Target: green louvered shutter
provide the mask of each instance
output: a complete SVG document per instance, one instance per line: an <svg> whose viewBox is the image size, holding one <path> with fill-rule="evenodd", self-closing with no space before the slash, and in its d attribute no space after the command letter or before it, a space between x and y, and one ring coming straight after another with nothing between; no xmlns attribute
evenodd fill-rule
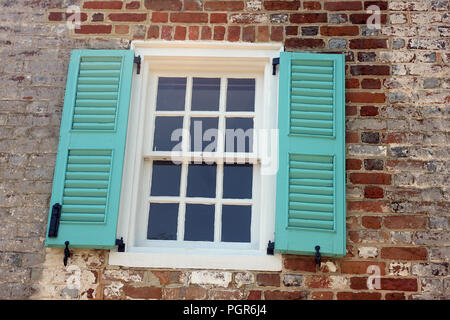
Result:
<svg viewBox="0 0 450 320"><path fill-rule="evenodd" d="M130 98L134 53L130 50L74 50L71 55L67 80L57 156L52 190L46 247L64 247L65 241L69 241L72 248L113 248L115 244L124 155ZM50 230L52 215L52 207L56 204L61 204L61 209L59 227L56 234L51 234Z"/></svg>
<svg viewBox="0 0 450 320"><path fill-rule="evenodd" d="M321 254L327 256L344 256L346 251L345 238L345 85L345 61L343 55L332 54L300 53L286 52L281 54L280 63L279 112L278 122L279 130L279 170L277 174L276 221L275 248L276 252L311 255L315 253L315 247L319 245Z"/></svg>

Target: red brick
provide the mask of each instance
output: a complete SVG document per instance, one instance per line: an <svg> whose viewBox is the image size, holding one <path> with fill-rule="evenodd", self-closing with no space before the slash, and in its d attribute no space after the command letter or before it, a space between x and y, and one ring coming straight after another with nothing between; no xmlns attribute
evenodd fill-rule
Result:
<svg viewBox="0 0 450 320"><path fill-rule="evenodd" d="M213 300L237 300L241 299L242 292L240 290L236 289L231 289L226 290L218 289L211 289L209 293L209 298Z"/></svg>
<svg viewBox="0 0 450 320"><path fill-rule="evenodd" d="M404 294L402 293L386 293L385 295L385 299L388 300L404 300L406 299Z"/></svg>
<svg viewBox="0 0 450 320"><path fill-rule="evenodd" d="M203 26L201 30L201 40L211 40L212 36L212 31L210 27L208 26Z"/></svg>
<svg viewBox="0 0 450 320"><path fill-rule="evenodd" d="M359 27L357 26L322 26L321 25L320 30L321 35L326 36L355 36L359 35Z"/></svg>
<svg viewBox="0 0 450 320"><path fill-rule="evenodd" d="M147 17L147 14L143 13L144 14L138 13L112 13L108 15L108 16L111 21L126 22L141 22L146 21Z"/></svg>
<svg viewBox="0 0 450 320"><path fill-rule="evenodd" d="M179 300L184 299L185 295L185 288L169 288L165 287L167 288L163 288L163 299L166 300Z"/></svg>
<svg viewBox="0 0 450 320"><path fill-rule="evenodd" d="M345 139L346 143L358 143L359 141L359 136L357 132L346 132Z"/></svg>
<svg viewBox="0 0 450 320"><path fill-rule="evenodd" d="M427 221L425 217L402 215L404 216L389 216L385 217L385 219L384 224L386 228L393 229L424 229L426 226Z"/></svg>
<svg viewBox="0 0 450 320"><path fill-rule="evenodd" d="M346 159L346 170L359 170L361 169L362 161L358 159Z"/></svg>
<svg viewBox="0 0 450 320"><path fill-rule="evenodd" d="M314 260L310 258L310 259L299 257L298 257L291 255L288 255L284 256L284 267L289 270L298 271L312 272L316 272L316 265Z"/></svg>
<svg viewBox="0 0 450 320"><path fill-rule="evenodd" d="M366 290L370 289L367 286L367 277L354 277L350 278L350 288L354 290Z"/></svg>
<svg viewBox="0 0 450 320"><path fill-rule="evenodd" d="M264 8L267 10L273 11L278 10L298 10L300 6L300 1L264 1Z"/></svg>
<svg viewBox="0 0 450 320"><path fill-rule="evenodd" d="M385 263L383 262L365 261L355 261L345 260L341 262L341 272L347 274L368 274L370 275L374 272L367 269L373 265L379 267L380 269L380 275L384 275L385 273Z"/></svg>
<svg viewBox="0 0 450 320"><path fill-rule="evenodd" d="M418 290L418 286L417 279L409 279L401 278L403 279L395 278L382 278L381 281L381 289L383 290L400 291L416 291Z"/></svg>
<svg viewBox="0 0 450 320"><path fill-rule="evenodd" d="M140 1L133 1L131 2L126 4L126 9L139 9L140 7Z"/></svg>
<svg viewBox="0 0 450 320"><path fill-rule="evenodd" d="M104 21L104 14L102 13L96 13L92 15L91 21L94 22L100 22Z"/></svg>
<svg viewBox="0 0 450 320"><path fill-rule="evenodd" d="M189 287L185 289L185 298L188 300L193 300L204 299L207 293L207 291L205 288L195 287Z"/></svg>
<svg viewBox="0 0 450 320"><path fill-rule="evenodd" d="M269 41L269 27L267 26L258 26L257 31L257 41L260 42L265 42Z"/></svg>
<svg viewBox="0 0 450 320"><path fill-rule="evenodd" d="M427 260L427 252L426 248L418 247L385 247L381 249L381 259L392 259L397 261L400 260Z"/></svg>
<svg viewBox="0 0 450 320"><path fill-rule="evenodd" d="M212 11L240 11L244 9L244 2L242 1L208 1L204 3L204 6L205 10Z"/></svg>
<svg viewBox="0 0 450 320"><path fill-rule="evenodd" d="M349 103L384 103L386 98L384 93L380 93L360 92L347 92L346 95L346 102Z"/></svg>
<svg viewBox="0 0 450 320"><path fill-rule="evenodd" d="M76 28L75 31L76 34L110 34L112 30L112 25L83 25L79 27L81 28Z"/></svg>
<svg viewBox="0 0 450 320"><path fill-rule="evenodd" d="M214 29L214 40L220 40L218 41L224 40L225 36L225 34L226 28L223 26L215 26Z"/></svg>
<svg viewBox="0 0 450 320"><path fill-rule="evenodd" d="M363 216L361 222L363 227L370 229L380 229L382 224L382 219L381 217L371 216Z"/></svg>
<svg viewBox="0 0 450 320"><path fill-rule="evenodd" d="M189 26L188 32L188 36L189 40L198 40L199 38L200 27L198 26Z"/></svg>
<svg viewBox="0 0 450 320"><path fill-rule="evenodd" d="M272 26L271 29L270 40L273 41L282 41L283 39L283 27L281 26Z"/></svg>
<svg viewBox="0 0 450 320"><path fill-rule="evenodd" d="M311 299L314 300L333 300L334 294L333 292L319 291L317 292L312 292L311 295Z"/></svg>
<svg viewBox="0 0 450 320"><path fill-rule="evenodd" d="M423 169L424 163L424 162L417 160L404 160L406 161L400 160L386 160L386 168L391 171L402 170L412 170ZM395 143L397 142L392 142Z"/></svg>
<svg viewBox="0 0 450 320"><path fill-rule="evenodd" d="M256 34L256 30L254 26L244 26L243 29L242 40L246 42L255 42Z"/></svg>
<svg viewBox="0 0 450 320"><path fill-rule="evenodd" d="M115 28L115 33L118 34L128 34L129 32L129 26L127 25L116 25Z"/></svg>
<svg viewBox="0 0 450 320"><path fill-rule="evenodd" d="M365 1L364 4L364 10L365 10L369 9L367 8L373 5L377 6L380 10L387 10L388 8L388 2L386 1Z"/></svg>
<svg viewBox="0 0 450 320"><path fill-rule="evenodd" d="M50 12L48 15L48 20L51 21L64 21L65 19L65 13L63 12Z"/></svg>
<svg viewBox="0 0 450 320"><path fill-rule="evenodd" d="M357 107L352 105L346 105L345 108L345 115L348 116L352 116L357 115Z"/></svg>
<svg viewBox="0 0 450 320"><path fill-rule="evenodd" d="M304 1L303 4L303 8L307 10L320 10L321 8L321 3L318 1Z"/></svg>
<svg viewBox="0 0 450 320"><path fill-rule="evenodd" d="M122 9L123 2L121 1L88 1L84 2L83 7L85 9Z"/></svg>
<svg viewBox="0 0 450 320"><path fill-rule="evenodd" d="M159 26L151 25L148 30L147 34L147 38L150 39L158 39L159 37Z"/></svg>
<svg viewBox="0 0 450 320"><path fill-rule="evenodd" d="M175 29L174 40L184 40L186 39L186 35L187 31L186 27L182 26L176 26Z"/></svg>
<svg viewBox="0 0 450 320"><path fill-rule="evenodd" d="M340 300L380 300L381 298L381 293L375 292L338 292L337 295L337 299Z"/></svg>
<svg viewBox="0 0 450 320"><path fill-rule="evenodd" d="M367 24L367 22L368 18L372 16L372 14L364 13L357 13L353 14L350 14L350 22L354 24ZM380 23L382 24L386 24L387 19L387 15L385 14L380 14Z"/></svg>
<svg viewBox="0 0 450 320"><path fill-rule="evenodd" d="M384 201L348 201L347 204L347 209L348 211L357 212L365 212L378 213L382 213L386 211L387 209L387 203Z"/></svg>
<svg viewBox="0 0 450 320"><path fill-rule="evenodd" d="M384 191L382 188L373 186L366 186L364 189L364 197L367 199L379 199L384 197Z"/></svg>
<svg viewBox="0 0 450 320"><path fill-rule="evenodd" d="M285 30L286 35L291 35L289 36L297 35L298 33L298 27L296 26L287 26L286 25Z"/></svg>
<svg viewBox="0 0 450 320"><path fill-rule="evenodd" d="M210 23L227 23L227 14L223 13L211 13L210 18Z"/></svg>
<svg viewBox="0 0 450 320"><path fill-rule="evenodd" d="M162 299L162 288L154 287L137 287L126 285L125 285L123 289L124 293L127 297L138 299Z"/></svg>
<svg viewBox="0 0 450 320"><path fill-rule="evenodd" d="M182 0L145 0L144 2L145 8L154 11L180 11L182 8Z"/></svg>
<svg viewBox="0 0 450 320"><path fill-rule="evenodd" d="M334 11L353 11L360 10L362 9L362 5L361 1L342 1L338 2L325 2L324 7L325 10Z"/></svg>
<svg viewBox="0 0 450 320"><path fill-rule="evenodd" d="M256 290L251 290L248 295L247 298L247 300L261 300L262 298L262 291Z"/></svg>
<svg viewBox="0 0 450 320"><path fill-rule="evenodd" d="M273 291L266 291L264 292L264 296L266 300L301 300L306 299L306 295L305 292L299 291L285 291L275 290Z"/></svg>
<svg viewBox="0 0 450 320"><path fill-rule="evenodd" d="M376 116L379 114L378 107L374 106L362 106L360 109L360 115L363 116Z"/></svg>
<svg viewBox="0 0 450 320"><path fill-rule="evenodd" d="M257 274L256 279L257 284L260 286L272 286L279 287L280 285L280 275L278 274L259 273L261 274Z"/></svg>
<svg viewBox="0 0 450 320"><path fill-rule="evenodd" d="M395 143L403 143L407 141L407 136L405 133L399 132L392 132L388 133L382 133L382 137L381 139L382 143L390 144ZM399 162L396 160L387 160L389 161L393 164Z"/></svg>
<svg viewBox="0 0 450 320"><path fill-rule="evenodd" d="M330 288L331 284L331 280L330 277L326 276L319 275L315 275L313 276L305 276L305 286L309 288L321 289Z"/></svg>
<svg viewBox="0 0 450 320"><path fill-rule="evenodd" d="M290 17L290 22L293 23L303 24L308 23L322 23L327 22L327 14L325 13L299 13L297 14L291 14Z"/></svg>
<svg viewBox="0 0 450 320"><path fill-rule="evenodd" d="M381 81L378 79L363 79L361 82L361 87L364 89L380 89L381 87Z"/></svg>
<svg viewBox="0 0 450 320"><path fill-rule="evenodd" d="M151 21L154 23L164 23L168 22L168 13L166 12L153 12L151 17Z"/></svg>
<svg viewBox="0 0 450 320"><path fill-rule="evenodd" d="M350 176L350 181L355 184L375 184L390 185L391 183L391 176L390 174L378 173L351 173Z"/></svg>
<svg viewBox="0 0 450 320"><path fill-rule="evenodd" d="M227 40L232 42L239 41L240 39L241 27L239 26L229 26L228 29Z"/></svg>
<svg viewBox="0 0 450 320"><path fill-rule="evenodd" d="M351 39L349 45L350 49L372 49L387 48L387 39Z"/></svg>
<svg viewBox="0 0 450 320"><path fill-rule="evenodd" d="M345 87L348 89L360 88L359 87L359 79L353 78L349 79L346 79L345 82Z"/></svg>
<svg viewBox="0 0 450 320"><path fill-rule="evenodd" d="M161 33L161 39L166 40L172 40L172 36L173 26L162 26Z"/></svg>
<svg viewBox="0 0 450 320"><path fill-rule="evenodd" d="M298 49L312 49L323 48L325 47L325 43L322 39L306 38L289 38L285 40L285 45L287 48Z"/></svg>
<svg viewBox="0 0 450 320"><path fill-rule="evenodd" d="M171 13L170 17L170 21L172 22L181 23L204 23L208 22L208 14L206 13Z"/></svg>

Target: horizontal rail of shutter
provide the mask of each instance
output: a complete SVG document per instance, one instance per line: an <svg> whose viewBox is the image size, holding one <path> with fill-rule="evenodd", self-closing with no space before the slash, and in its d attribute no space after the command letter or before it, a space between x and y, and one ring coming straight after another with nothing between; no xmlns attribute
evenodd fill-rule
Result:
<svg viewBox="0 0 450 320"><path fill-rule="evenodd" d="M321 254L327 256L344 256L346 251L345 240L345 102L344 56L335 54L323 54L283 52L280 59L279 112L279 169L277 176L275 252L314 255L316 246L320 246Z"/></svg>
<svg viewBox="0 0 450 320"><path fill-rule="evenodd" d="M53 183L50 207L57 203L61 205L60 221L57 236L47 236L46 247L65 247L65 241L69 241L71 248L113 248L115 244L123 164L131 89L134 52L129 50L74 50L71 55L67 79L58 150Z"/></svg>

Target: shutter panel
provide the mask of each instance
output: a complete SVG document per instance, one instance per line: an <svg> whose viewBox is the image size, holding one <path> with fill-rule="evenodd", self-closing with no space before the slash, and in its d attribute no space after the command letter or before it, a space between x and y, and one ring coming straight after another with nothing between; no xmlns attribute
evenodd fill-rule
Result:
<svg viewBox="0 0 450 320"><path fill-rule="evenodd" d="M345 82L345 62L344 55L283 52L280 59L279 112L279 169L277 175L276 224L275 243L275 251L283 253L306 254L315 254L315 246L320 246L321 255L332 256L342 256L346 254L345 235Z"/></svg>
<svg viewBox="0 0 450 320"><path fill-rule="evenodd" d="M74 50L71 55L67 80L64 105L62 115L59 143L55 169L50 207L49 223L46 246L51 247L64 247L64 242L69 241L72 248L113 248L115 243L123 165L131 87L134 52L129 50ZM52 207L57 203L61 204L60 220L57 235L51 232Z"/></svg>

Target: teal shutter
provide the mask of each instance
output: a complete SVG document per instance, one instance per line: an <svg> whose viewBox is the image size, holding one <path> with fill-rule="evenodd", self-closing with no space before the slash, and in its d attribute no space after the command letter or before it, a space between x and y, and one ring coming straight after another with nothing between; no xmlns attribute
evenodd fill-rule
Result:
<svg viewBox="0 0 450 320"><path fill-rule="evenodd" d="M333 54L299 53L283 52L280 59L279 112L278 122L279 130L279 168L277 177L275 252L311 255L315 253L315 247L319 245L321 254L327 256L342 256L346 254L345 235L345 83L345 61L343 55Z"/></svg>
<svg viewBox="0 0 450 320"><path fill-rule="evenodd" d="M74 50L71 55L67 80L57 156L51 198L48 231L52 226L52 207L57 203L61 205L60 221L57 235L47 231L46 247L64 247L65 241L69 241L72 248L113 248L115 243L124 155L130 98L134 53L130 50Z"/></svg>

